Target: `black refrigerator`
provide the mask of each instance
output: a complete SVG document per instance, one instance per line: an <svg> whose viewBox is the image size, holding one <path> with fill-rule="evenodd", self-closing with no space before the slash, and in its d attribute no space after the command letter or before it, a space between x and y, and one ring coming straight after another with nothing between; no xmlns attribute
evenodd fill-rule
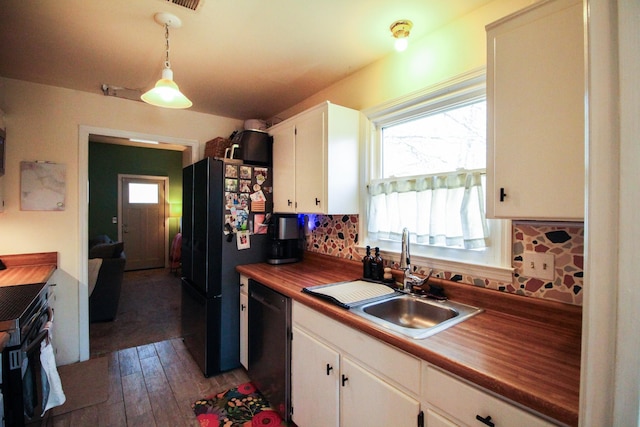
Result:
<svg viewBox="0 0 640 427"><path fill-rule="evenodd" d="M182 335L186 346L206 377L239 367L239 275L234 268L240 264L261 262L266 259L267 233L266 223L272 209L272 198L271 171L270 167L244 164L212 158L206 158L183 169L182 280Z"/></svg>

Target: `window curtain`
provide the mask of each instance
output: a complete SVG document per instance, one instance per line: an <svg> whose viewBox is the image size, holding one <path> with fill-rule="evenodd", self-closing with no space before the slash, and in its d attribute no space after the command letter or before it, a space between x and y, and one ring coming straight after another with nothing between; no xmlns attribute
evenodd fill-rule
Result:
<svg viewBox="0 0 640 427"><path fill-rule="evenodd" d="M378 180L373 180L369 187L368 235L371 240L383 239L401 241L402 229L406 226L415 237L415 243L470 249L476 249L488 246L488 229L485 216L485 204L484 199L486 183L486 173L482 171L467 171L446 174Z"/></svg>

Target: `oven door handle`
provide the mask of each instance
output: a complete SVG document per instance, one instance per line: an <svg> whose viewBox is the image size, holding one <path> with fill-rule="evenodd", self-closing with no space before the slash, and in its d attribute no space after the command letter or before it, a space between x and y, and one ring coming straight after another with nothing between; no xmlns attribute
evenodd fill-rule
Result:
<svg viewBox="0 0 640 427"><path fill-rule="evenodd" d="M39 347L42 340L47 339L48 343L49 333L49 329L50 328L46 327L41 330L33 341L29 344L27 346L24 350L25 353L30 354L37 346ZM48 307L48 323L52 322L54 317L53 308Z"/></svg>

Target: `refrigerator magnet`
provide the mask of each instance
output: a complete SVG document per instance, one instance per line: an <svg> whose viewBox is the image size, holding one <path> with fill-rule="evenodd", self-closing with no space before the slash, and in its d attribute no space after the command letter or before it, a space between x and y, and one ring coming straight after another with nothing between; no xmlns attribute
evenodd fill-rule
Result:
<svg viewBox="0 0 640 427"><path fill-rule="evenodd" d="M250 166L240 166L240 178L243 179L248 179L250 180L252 175L252 171Z"/></svg>
<svg viewBox="0 0 640 427"><path fill-rule="evenodd" d="M234 178L238 178L238 170L236 165L226 164L225 165L225 177Z"/></svg>
<svg viewBox="0 0 640 427"><path fill-rule="evenodd" d="M252 201L251 204L251 211L256 212L265 212L266 205L265 201Z"/></svg>
<svg viewBox="0 0 640 427"><path fill-rule="evenodd" d="M239 180L235 179L226 178L225 181L225 191L233 192L237 192L238 190L238 181Z"/></svg>
<svg viewBox="0 0 640 427"><path fill-rule="evenodd" d="M225 192L225 206L226 210L230 210L239 204L239 197L238 193L232 192Z"/></svg>
<svg viewBox="0 0 640 427"><path fill-rule="evenodd" d="M240 208L245 210L249 209L249 194L245 193L241 193L239 196L239 204Z"/></svg>
<svg viewBox="0 0 640 427"><path fill-rule="evenodd" d="M251 194L250 197L252 201L265 201L265 203L267 199L262 190L260 190Z"/></svg>
<svg viewBox="0 0 640 427"><path fill-rule="evenodd" d="M267 180L268 174L268 169L266 168L265 168L258 167L254 168L254 174L256 181L259 185L261 185Z"/></svg>
<svg viewBox="0 0 640 427"><path fill-rule="evenodd" d="M253 223L254 221L253 233L256 234L267 234L268 228L268 224L265 223L265 214L255 214Z"/></svg>
<svg viewBox="0 0 640 427"><path fill-rule="evenodd" d="M237 238L237 246L238 250L250 249L250 238L249 231L244 230L246 231L239 231L236 236Z"/></svg>
<svg viewBox="0 0 640 427"><path fill-rule="evenodd" d="M238 190L242 193L250 193L251 191L251 180L241 179L240 180L240 190Z"/></svg>

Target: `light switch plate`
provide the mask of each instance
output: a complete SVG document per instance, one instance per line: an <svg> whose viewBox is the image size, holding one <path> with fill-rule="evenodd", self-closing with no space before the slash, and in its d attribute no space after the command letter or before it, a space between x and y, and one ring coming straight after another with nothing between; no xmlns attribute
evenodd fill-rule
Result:
<svg viewBox="0 0 640 427"><path fill-rule="evenodd" d="M523 275L528 277L551 281L555 280L555 258L554 254L550 253L526 252L523 255Z"/></svg>

